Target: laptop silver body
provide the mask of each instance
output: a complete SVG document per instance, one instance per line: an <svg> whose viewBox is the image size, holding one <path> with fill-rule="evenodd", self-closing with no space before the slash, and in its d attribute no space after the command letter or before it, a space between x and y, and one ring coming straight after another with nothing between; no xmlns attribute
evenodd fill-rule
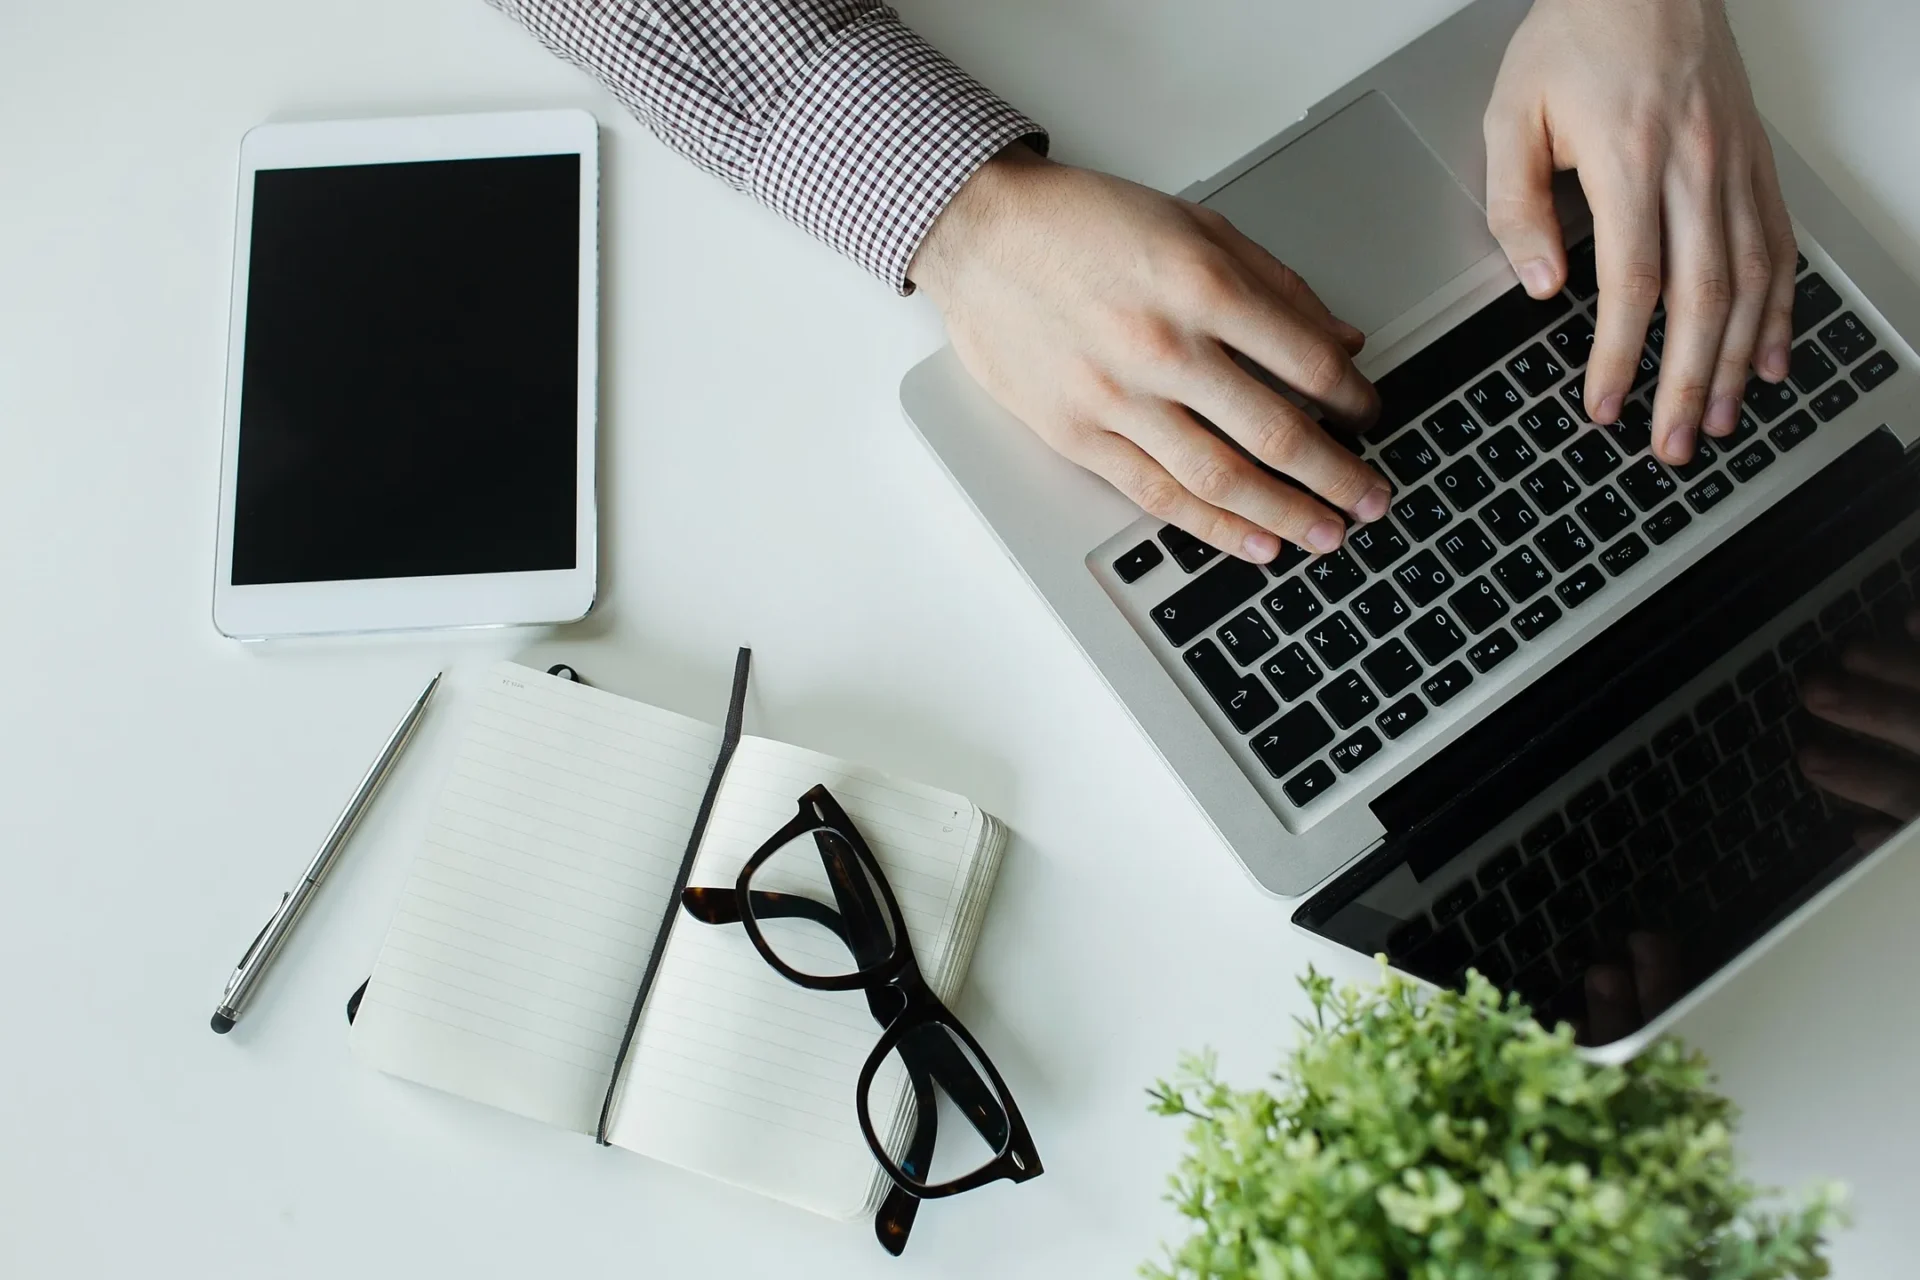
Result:
<svg viewBox="0 0 1920 1280"><path fill-rule="evenodd" d="M1920 436L1913 339L1920 336L1920 291L1784 140L1774 134L1778 167L1806 262L1877 335L1886 364L1906 371L1854 397L1848 411L1793 448L1770 451L1768 467L1696 511L1640 564L1565 616L1446 701L1421 703L1421 722L1350 770L1323 769L1338 785L1300 804L1217 697L1210 697L1177 643L1157 631L1152 612L1183 579L1171 565L1127 583L1115 561L1161 528L1105 483L1058 456L975 385L949 347L909 371L900 389L904 413L1144 731L1257 884L1278 897L1304 896L1378 849L1389 834L1379 801L1535 682L1849 449L1867 431L1883 426L1907 446ZM1485 225L1482 115L1508 41L1529 0L1479 0L1323 100L1268 143L1181 194L1217 209L1309 280L1333 310L1369 335L1360 370L1377 381L1516 288L1516 279ZM1566 210L1570 242L1584 235L1580 213Z"/></svg>

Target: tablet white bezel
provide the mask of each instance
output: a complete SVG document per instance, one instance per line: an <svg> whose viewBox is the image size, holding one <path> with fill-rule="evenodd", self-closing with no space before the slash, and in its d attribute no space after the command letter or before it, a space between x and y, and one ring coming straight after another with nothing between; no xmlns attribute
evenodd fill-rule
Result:
<svg viewBox="0 0 1920 1280"><path fill-rule="evenodd" d="M503 626L574 621L586 615L594 603L597 572L597 519L594 482L597 391L598 179L597 126L592 114L578 110L547 111L264 125L251 130L241 142L222 442L219 525L212 613L218 631L237 639L427 628ZM575 567L563 570L238 586L231 581L239 429L255 174L263 169L574 153L580 157L580 192Z"/></svg>

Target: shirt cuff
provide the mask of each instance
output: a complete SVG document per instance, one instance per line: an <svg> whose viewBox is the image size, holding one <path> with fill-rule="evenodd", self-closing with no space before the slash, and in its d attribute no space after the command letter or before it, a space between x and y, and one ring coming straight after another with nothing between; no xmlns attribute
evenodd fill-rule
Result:
<svg viewBox="0 0 1920 1280"><path fill-rule="evenodd" d="M934 220L970 176L987 160L1014 141L1025 139L1044 153L1048 138L1040 127L987 90L888 13L850 24L825 46L769 125L751 182L755 195L781 214L851 258L901 293L910 292L907 267Z"/></svg>

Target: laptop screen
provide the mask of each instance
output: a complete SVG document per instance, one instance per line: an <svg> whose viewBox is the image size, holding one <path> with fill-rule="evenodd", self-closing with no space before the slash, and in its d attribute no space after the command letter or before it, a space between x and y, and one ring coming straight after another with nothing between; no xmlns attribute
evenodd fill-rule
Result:
<svg viewBox="0 0 1920 1280"><path fill-rule="evenodd" d="M1598 1047L1629 1035L1736 959L1920 812L1920 464L1882 427L1574 653L1373 803L1390 834L1383 845L1301 907L1295 922L1349 948L1387 955L1396 967L1442 985L1459 985L1470 968L1528 1000L1545 1023L1572 1022L1582 1043Z"/></svg>

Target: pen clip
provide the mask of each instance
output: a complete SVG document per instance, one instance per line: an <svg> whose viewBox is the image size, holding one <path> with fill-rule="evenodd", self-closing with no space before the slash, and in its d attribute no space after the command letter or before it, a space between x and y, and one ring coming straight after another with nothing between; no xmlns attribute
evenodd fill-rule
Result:
<svg viewBox="0 0 1920 1280"><path fill-rule="evenodd" d="M291 896L291 892L284 892L281 900L259 933L246 950L236 965L236 970L244 970L253 959L262 942L267 936Z"/></svg>

